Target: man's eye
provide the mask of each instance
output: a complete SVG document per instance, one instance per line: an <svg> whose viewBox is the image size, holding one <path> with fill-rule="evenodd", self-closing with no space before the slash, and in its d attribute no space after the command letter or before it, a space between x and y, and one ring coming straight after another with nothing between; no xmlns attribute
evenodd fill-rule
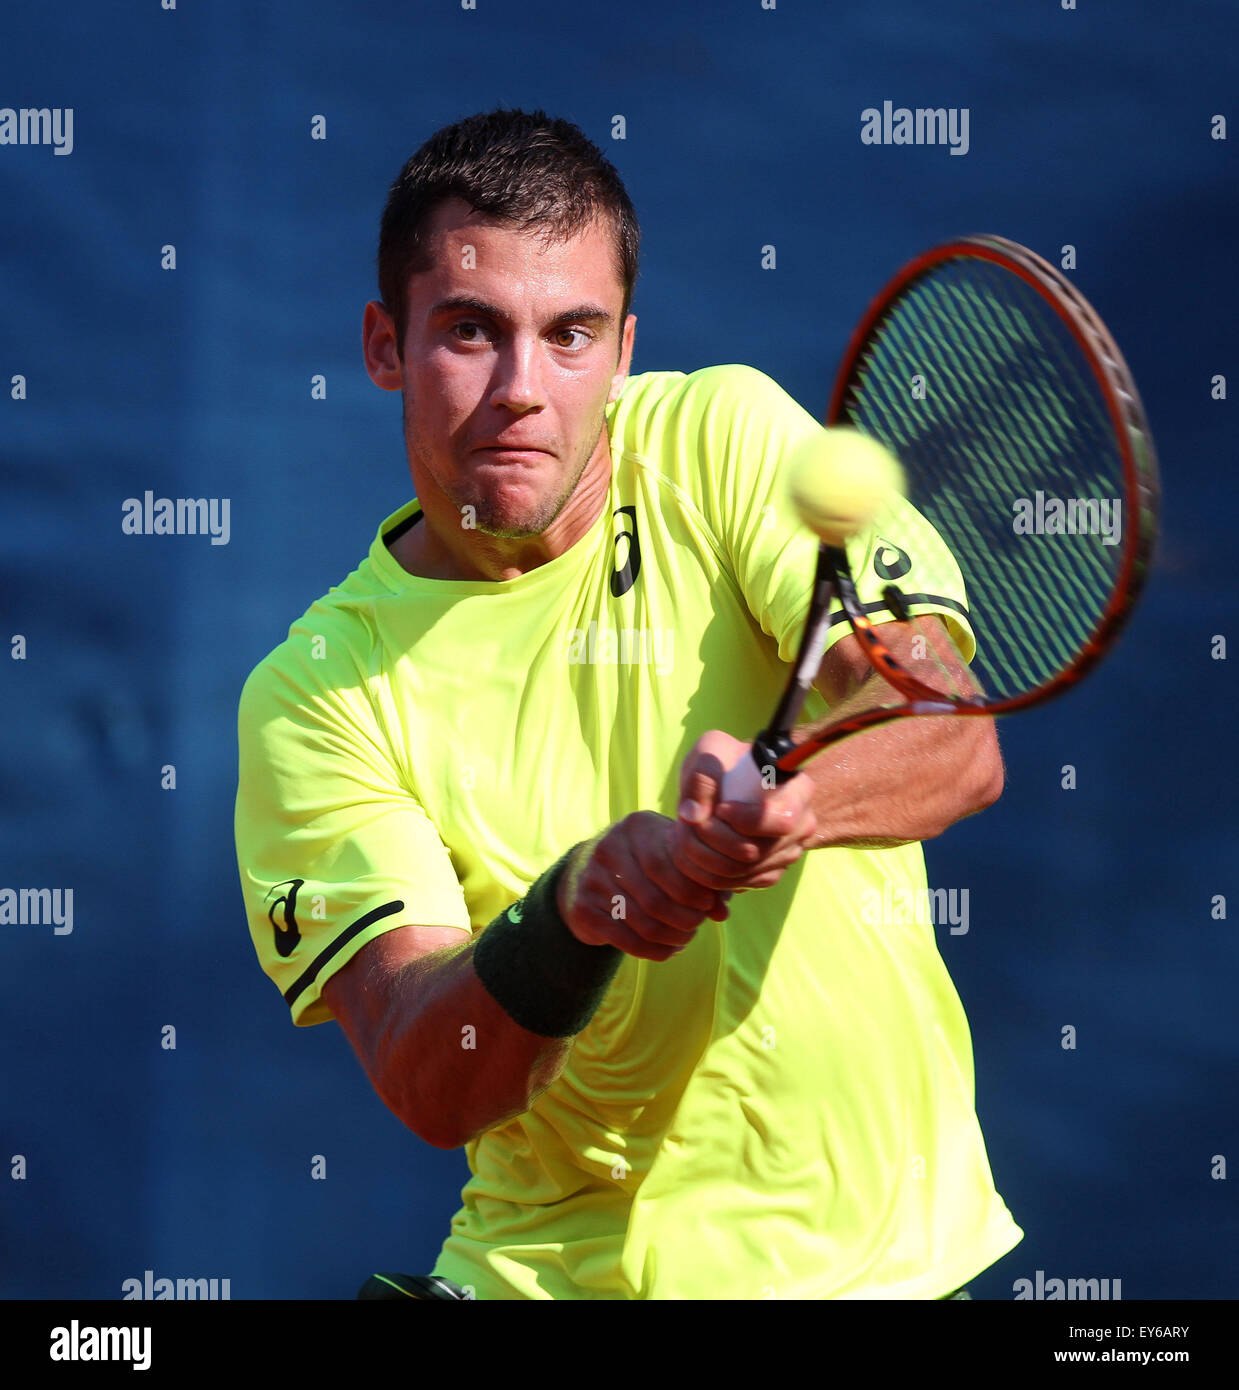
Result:
<svg viewBox="0 0 1239 1390"><path fill-rule="evenodd" d="M481 341L483 330L481 325L473 322L461 322L453 325L453 332L457 333L464 342L474 342Z"/></svg>
<svg viewBox="0 0 1239 1390"><path fill-rule="evenodd" d="M554 335L558 346L582 348L590 341L590 335L583 330L576 328L564 328L556 331ZM566 338L570 339L574 334L579 341L558 341Z"/></svg>

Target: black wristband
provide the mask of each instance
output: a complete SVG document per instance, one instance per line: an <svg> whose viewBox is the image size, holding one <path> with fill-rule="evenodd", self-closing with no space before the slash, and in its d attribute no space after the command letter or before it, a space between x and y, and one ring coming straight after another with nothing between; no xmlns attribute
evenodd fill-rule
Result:
<svg viewBox="0 0 1239 1390"><path fill-rule="evenodd" d="M525 896L490 923L476 939L473 949L473 969L488 993L520 1027L541 1036L560 1039L573 1036L584 1029L600 1005L624 955L616 946L584 944L573 935L558 912L556 893L559 880L578 845L574 847L536 881Z"/></svg>

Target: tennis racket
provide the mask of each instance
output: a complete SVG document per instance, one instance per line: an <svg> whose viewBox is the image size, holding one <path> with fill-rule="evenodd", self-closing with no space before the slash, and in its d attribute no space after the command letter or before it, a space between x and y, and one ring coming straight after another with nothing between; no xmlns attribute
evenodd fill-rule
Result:
<svg viewBox="0 0 1239 1390"><path fill-rule="evenodd" d="M1060 694L1094 668L1115 642L1144 585L1156 535L1159 493L1154 447L1136 387L1115 342L1090 304L1061 273L1021 245L990 235L966 237L935 247L906 265L876 297L853 334L834 384L826 424L851 426L876 438L896 454L906 473L909 501L954 557L963 579L967 602L904 591L898 581L912 558L895 543L884 541L880 515L871 563L883 583L880 602L861 603L846 549L821 544L807 624L790 679L769 724L753 741L751 755L725 774L719 800L753 800L840 739L905 716L999 716L1034 707ZM857 710L798 744L792 729L819 670L830 629L846 620L882 679L872 708ZM908 623L933 600L957 610L976 640L970 664L940 623L910 669L882 637L888 623Z"/></svg>

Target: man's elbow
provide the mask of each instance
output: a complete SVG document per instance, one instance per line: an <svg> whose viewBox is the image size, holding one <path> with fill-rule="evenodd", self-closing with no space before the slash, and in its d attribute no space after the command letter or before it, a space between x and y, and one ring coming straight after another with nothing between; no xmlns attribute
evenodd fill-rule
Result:
<svg viewBox="0 0 1239 1390"><path fill-rule="evenodd" d="M405 1091L385 1088L376 1082L375 1087L376 1092L387 1108L405 1127L419 1139L437 1149L450 1150L461 1147L468 1142L469 1136L462 1136L453 1124L454 1117L444 1113L428 1114L422 1110L414 1108L411 1097Z"/></svg>
<svg viewBox="0 0 1239 1390"><path fill-rule="evenodd" d="M1000 798L1005 786L1005 771L996 733L992 719L978 719L969 766L969 775L963 783L967 790L962 816L975 814L991 806Z"/></svg>
<svg viewBox="0 0 1239 1390"><path fill-rule="evenodd" d="M1004 790L1005 772L992 721L969 718L960 718L950 721L961 726L958 733L960 744L945 790L936 804L933 823L920 838L931 839L943 834L953 825L984 810L998 800Z"/></svg>

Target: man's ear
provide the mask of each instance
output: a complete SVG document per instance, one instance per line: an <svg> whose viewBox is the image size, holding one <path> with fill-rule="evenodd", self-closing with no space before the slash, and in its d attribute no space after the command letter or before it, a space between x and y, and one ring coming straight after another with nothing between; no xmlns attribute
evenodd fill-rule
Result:
<svg viewBox="0 0 1239 1390"><path fill-rule="evenodd" d="M611 388L608 398L608 403L616 401L621 393L628 376L635 338L636 316L629 313L626 319L622 333L620 358L616 372L613 376Z"/></svg>
<svg viewBox="0 0 1239 1390"><path fill-rule="evenodd" d="M363 320L363 354L367 371L373 382L383 390L402 390L403 380L393 319L381 302L372 300L366 304Z"/></svg>

